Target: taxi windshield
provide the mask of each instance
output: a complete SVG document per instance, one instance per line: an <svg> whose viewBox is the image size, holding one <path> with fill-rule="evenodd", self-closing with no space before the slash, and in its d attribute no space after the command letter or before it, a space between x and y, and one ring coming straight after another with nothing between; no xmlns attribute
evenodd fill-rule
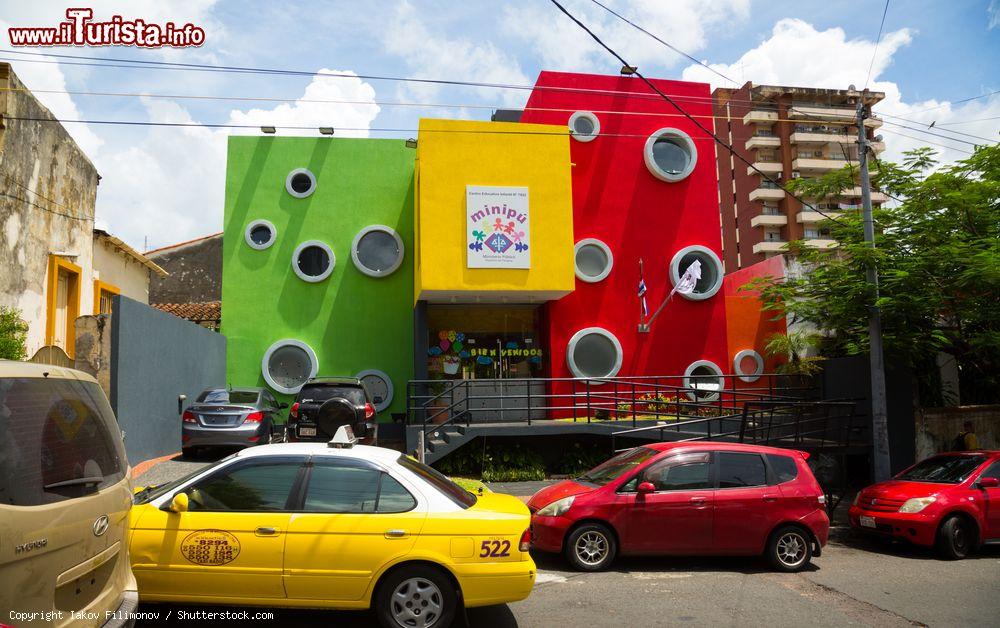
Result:
<svg viewBox="0 0 1000 628"><path fill-rule="evenodd" d="M984 455L946 455L933 457L925 460L898 475L895 479L923 482L957 484L962 482L977 468L986 460Z"/></svg>
<svg viewBox="0 0 1000 628"><path fill-rule="evenodd" d="M201 466L189 473L178 479L173 480L163 484L147 486L133 495L133 503L138 505L147 503L155 499L177 487L187 482L194 477L212 469L233 458L236 454L234 453L216 462L206 466Z"/></svg>
<svg viewBox="0 0 1000 628"><path fill-rule="evenodd" d="M656 454L656 450L640 447L623 452L599 465L576 479L576 481L589 483L603 486L640 465Z"/></svg>

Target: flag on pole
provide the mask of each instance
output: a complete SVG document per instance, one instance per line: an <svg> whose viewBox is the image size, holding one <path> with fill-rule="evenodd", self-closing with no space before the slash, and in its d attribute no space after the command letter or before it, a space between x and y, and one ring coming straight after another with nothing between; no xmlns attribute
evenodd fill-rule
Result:
<svg viewBox="0 0 1000 628"><path fill-rule="evenodd" d="M643 276L643 263L640 258L640 274L638 286L638 297L640 298L643 316L643 319L647 318L649 314L646 296L647 288Z"/></svg>
<svg viewBox="0 0 1000 628"><path fill-rule="evenodd" d="M670 296L677 292L684 294L689 294L693 291L701 277L701 261L695 260L689 266L680 278L677 285L672 290Z"/></svg>

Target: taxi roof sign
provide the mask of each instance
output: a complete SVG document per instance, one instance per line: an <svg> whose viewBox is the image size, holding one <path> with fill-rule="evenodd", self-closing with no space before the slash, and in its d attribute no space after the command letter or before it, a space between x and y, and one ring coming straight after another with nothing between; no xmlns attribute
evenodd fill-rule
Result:
<svg viewBox="0 0 1000 628"><path fill-rule="evenodd" d="M332 448L350 448L360 440L354 435L352 427L349 425L342 425L337 430L333 438L328 442L328 446Z"/></svg>

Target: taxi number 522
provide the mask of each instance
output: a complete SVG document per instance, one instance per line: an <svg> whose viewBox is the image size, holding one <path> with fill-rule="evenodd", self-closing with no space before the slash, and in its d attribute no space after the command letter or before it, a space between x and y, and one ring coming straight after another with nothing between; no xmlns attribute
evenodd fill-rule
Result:
<svg viewBox="0 0 1000 628"><path fill-rule="evenodd" d="M479 556L481 558L491 558L508 557L511 543L506 540L482 540Z"/></svg>

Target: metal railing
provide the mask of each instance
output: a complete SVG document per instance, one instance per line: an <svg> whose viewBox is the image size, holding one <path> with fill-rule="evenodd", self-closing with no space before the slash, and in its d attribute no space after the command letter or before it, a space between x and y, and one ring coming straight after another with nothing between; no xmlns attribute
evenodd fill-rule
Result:
<svg viewBox="0 0 1000 628"><path fill-rule="evenodd" d="M413 380L407 385L407 424L421 426L425 438L447 426L489 423L531 423L553 419L576 422L619 422L638 428L640 423L669 421L672 429L684 425L703 425L712 420L729 420L741 416L750 402L792 402L818 399L818 388L810 378L796 375L764 374L749 383L736 374L696 376L646 376L603 378L544 378L465 380Z"/></svg>

